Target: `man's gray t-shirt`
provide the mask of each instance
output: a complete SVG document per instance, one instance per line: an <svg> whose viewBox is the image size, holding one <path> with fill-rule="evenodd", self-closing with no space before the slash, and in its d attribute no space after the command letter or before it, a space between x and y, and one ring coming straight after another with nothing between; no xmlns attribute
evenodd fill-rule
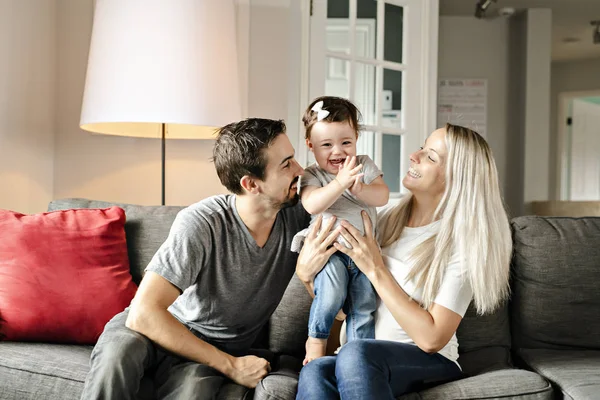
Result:
<svg viewBox="0 0 600 400"><path fill-rule="evenodd" d="M377 218L376 208L368 205L364 202L360 200L347 189L342 194L326 211L322 213L324 222L333 216L338 217L334 226L338 226L342 219L349 222L364 234L364 230L361 211L365 210L369 216L374 229ZM323 187L334 180L337 176L327 172L314 163L306 168L300 182L301 189L307 186ZM383 173L368 155L363 155L357 156L356 165L362 164L362 168L361 173L364 173L362 180L365 184L370 184L378 177L382 176ZM309 230L305 230L298 233L292 247L292 251L299 251ZM313 215L311 219L311 227L315 222L318 215Z"/></svg>
<svg viewBox="0 0 600 400"><path fill-rule="evenodd" d="M208 198L181 211L176 217L167 239L156 253L146 269L162 276L183 292L170 307L169 311L180 321L197 332L206 341L228 352L236 353L248 350L280 301L295 270L297 254L290 251L290 244L295 233L308 225L309 216L300 204L283 209L278 214L268 239L262 249L258 246L240 217L235 206L235 195L219 195Z"/></svg>

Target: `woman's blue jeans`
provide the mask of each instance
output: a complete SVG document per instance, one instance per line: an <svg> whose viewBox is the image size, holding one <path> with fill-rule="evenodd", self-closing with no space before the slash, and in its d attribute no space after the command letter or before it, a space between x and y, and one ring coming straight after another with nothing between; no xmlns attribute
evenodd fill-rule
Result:
<svg viewBox="0 0 600 400"><path fill-rule="evenodd" d="M381 340L365 339L350 342L343 346L338 355L318 358L310 362L301 369L296 400L319 400L336 399L349 400L353 399L362 400L392 400L401 395L440 383L458 379L462 374L460 368L453 362L439 354L427 354L415 345Z"/></svg>
<svg viewBox="0 0 600 400"><path fill-rule="evenodd" d="M361 338L374 338L374 323L373 314L377 306L377 299L375 291L370 281L358 268L350 257L340 252L336 252L330 258L323 269L316 276L314 282L314 289L315 297L311 306L308 327L308 335L313 338L324 339L328 338L335 318L341 308L347 316L346 321L348 341Z"/></svg>

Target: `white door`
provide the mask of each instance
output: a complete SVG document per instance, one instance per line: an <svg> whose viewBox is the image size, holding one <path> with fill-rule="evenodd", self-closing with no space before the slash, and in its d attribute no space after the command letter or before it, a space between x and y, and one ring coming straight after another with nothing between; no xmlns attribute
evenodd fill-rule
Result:
<svg viewBox="0 0 600 400"><path fill-rule="evenodd" d="M577 99L572 102L571 148L569 152L570 163L569 176L570 200L579 201L585 201L600 200L600 104L596 104L586 101Z"/></svg>
<svg viewBox="0 0 600 400"><path fill-rule="evenodd" d="M420 146L428 134L435 129L436 115L438 0L312 0L308 57L308 86L306 104L319 95L331 95L349 98L356 104L363 116L362 124L364 128L358 143L359 154L369 154L384 172L384 178L394 197L403 192L401 181L409 166L408 155ZM312 160L308 152L303 152L299 159L307 163Z"/></svg>
<svg viewBox="0 0 600 400"><path fill-rule="evenodd" d="M361 112L366 117L374 115L375 107L374 91L375 79L375 68L367 65L357 64L354 70L354 90L352 99ZM325 94L334 96L350 98L350 89L352 80L348 61L327 56L326 60L325 83ZM327 18L326 33L326 46L329 51L340 53L351 54L349 18ZM355 53L358 58L367 58L371 59L375 58L376 22L375 18L360 18L355 22ZM363 132L357 144L357 154L369 154L373 157L374 151L372 133ZM373 122L367 120L362 122L368 124Z"/></svg>

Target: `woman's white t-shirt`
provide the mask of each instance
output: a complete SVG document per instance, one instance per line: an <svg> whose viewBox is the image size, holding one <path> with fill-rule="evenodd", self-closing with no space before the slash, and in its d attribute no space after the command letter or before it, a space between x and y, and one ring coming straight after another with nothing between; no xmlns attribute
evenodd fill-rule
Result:
<svg viewBox="0 0 600 400"><path fill-rule="evenodd" d="M390 246L382 248L383 260L397 282L408 295L418 302L422 302L422 290L415 290L415 280L406 282L406 278L413 265L413 261L410 258L412 251L420 244L438 232L440 227L440 220L428 225L420 227L405 227L399 239ZM439 291L434 301L437 304L449 309L463 317L472 299L472 289L459 261L458 254L455 253L451 258L450 262L446 269ZM378 307L374 315L375 323L375 339L400 342L415 345L415 343L398 323L382 300L378 298ZM455 333L452 338L438 353L457 364L458 354L458 341ZM345 326L341 332L341 343L346 343Z"/></svg>

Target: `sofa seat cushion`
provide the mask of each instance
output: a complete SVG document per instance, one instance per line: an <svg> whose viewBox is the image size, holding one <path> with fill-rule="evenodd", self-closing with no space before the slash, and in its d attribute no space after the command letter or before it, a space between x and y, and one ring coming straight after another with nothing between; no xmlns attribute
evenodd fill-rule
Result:
<svg viewBox="0 0 600 400"><path fill-rule="evenodd" d="M397 400L456 400L479 399L508 399L531 400L552 400L553 392L551 385L541 376L533 372L511 368L499 370L469 377L430 388L417 393L411 393L401 396ZM255 391L254 400L273 400L294 399L297 390L298 378L301 367L301 359L283 355L278 358L277 368L268 376L260 382Z"/></svg>
<svg viewBox="0 0 600 400"><path fill-rule="evenodd" d="M93 346L11 342L0 342L0 399L7 400L51 400L80 399L84 384L89 368L89 361ZM250 399L253 391L229 381L222 387L218 396L218 400L231 400ZM155 400L153 384L149 378L143 377L138 395L139 400Z"/></svg>
<svg viewBox="0 0 600 400"><path fill-rule="evenodd" d="M504 369L478 375L439 385L416 393L412 393L399 397L398 400L456 400L479 399L500 399L549 400L553 398L552 386L541 376L533 372L516 369Z"/></svg>
<svg viewBox="0 0 600 400"><path fill-rule="evenodd" d="M537 349L519 349L518 354L527 365L537 372L545 377L555 385L559 387L566 399L588 399L597 398L600 394L600 351L594 350L559 350Z"/></svg>
<svg viewBox="0 0 600 400"><path fill-rule="evenodd" d="M0 342L0 399L75 399L81 396L84 381L89 369L89 362L92 346L12 342Z"/></svg>

